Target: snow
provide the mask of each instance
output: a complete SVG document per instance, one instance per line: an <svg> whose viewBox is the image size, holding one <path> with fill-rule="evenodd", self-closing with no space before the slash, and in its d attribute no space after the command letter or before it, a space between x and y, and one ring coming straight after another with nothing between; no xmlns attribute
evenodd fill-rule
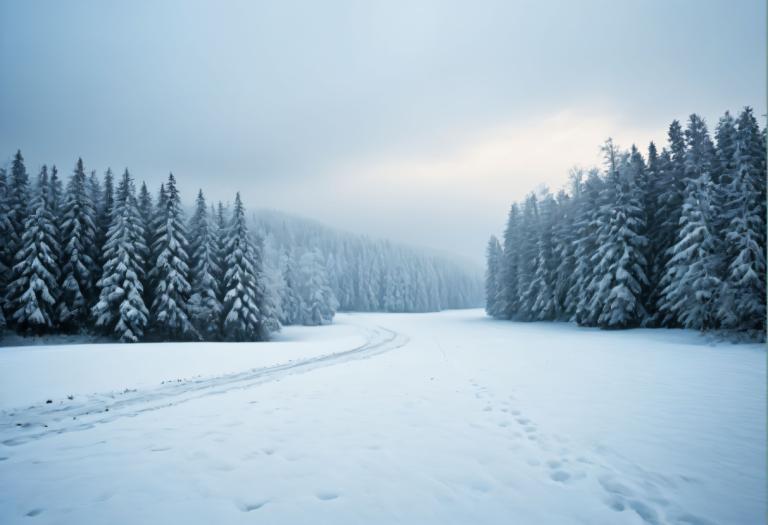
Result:
<svg viewBox="0 0 768 525"><path fill-rule="evenodd" d="M92 345L0 349L0 444L0 523L164 523L334 523L712 524L760 523L765 515L766 354L762 345L720 343L686 330L598 331L560 323L517 323L490 320L478 309L431 314L339 314L335 325L285 330L278 342L256 344ZM58 392L118 391L129 386L138 390L124 395L61 399ZM159 380L206 375L170 387ZM53 406L38 403L47 396L54 398Z"/></svg>
<svg viewBox="0 0 768 525"><path fill-rule="evenodd" d="M316 330L306 327L284 327L282 333L274 334L275 341L266 343L194 343L80 344L52 346L21 346L0 348L0 410L22 407L52 399L56 404L68 401L67 396L81 397L85 395L101 393L112 394L135 389L151 389L169 381L184 381L203 376L218 376L329 354L361 345L366 341L359 329L343 322Z"/></svg>

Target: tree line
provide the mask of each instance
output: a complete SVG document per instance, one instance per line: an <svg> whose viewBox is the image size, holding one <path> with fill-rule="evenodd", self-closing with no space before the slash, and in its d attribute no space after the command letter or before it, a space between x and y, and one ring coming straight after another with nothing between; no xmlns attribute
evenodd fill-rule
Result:
<svg viewBox="0 0 768 525"><path fill-rule="evenodd" d="M475 267L445 256L387 241L335 230L312 221L269 210L254 212L255 228L264 240L264 265L267 276L278 296L273 302L277 304L281 323L290 324L315 319L338 309L344 311L420 312L480 306L483 300L482 275Z"/></svg>
<svg viewBox="0 0 768 525"><path fill-rule="evenodd" d="M318 325L331 322L337 309L375 311L431 311L445 308L475 306L481 299L481 281L468 269L393 244L340 233L303 219L267 221L265 213L248 219L239 192L231 204L209 204L200 189L190 213L185 213L175 177L171 173L153 198L144 182L138 188L128 169L117 179L109 169L101 179L94 170L87 175L81 158L65 184L55 167L42 166L35 180L31 180L20 150L7 168L0 169L0 335L6 328L22 334L95 333L126 341L263 341L282 324Z"/></svg>
<svg viewBox="0 0 768 525"><path fill-rule="evenodd" d="M135 183L127 169L116 181L109 169L102 182L93 171L88 177L80 158L65 188L55 168L42 167L34 184L30 182L20 150L12 161L10 172L0 169L0 299L0 325L24 334L97 332L128 342L147 340L193 340L262 341L279 326L265 289L258 243L249 234L244 207L238 192L231 207L209 206L200 190L190 222L185 220L175 176L171 173L154 200L143 182L137 192Z"/></svg>
<svg viewBox="0 0 768 525"><path fill-rule="evenodd" d="M748 106L735 118L728 112L718 121L712 141L704 119L693 113L684 128L675 119L668 128L668 144L659 152L652 141L645 156L634 146L624 152L609 139L602 147L604 169L572 170L569 188L553 195L547 190L529 194L522 202L511 206L502 242L492 236L487 246L486 311L495 318L521 320L571 320L581 325L612 329L636 327L682 327L704 330L756 331L764 337L766 317L766 129L761 129Z"/></svg>

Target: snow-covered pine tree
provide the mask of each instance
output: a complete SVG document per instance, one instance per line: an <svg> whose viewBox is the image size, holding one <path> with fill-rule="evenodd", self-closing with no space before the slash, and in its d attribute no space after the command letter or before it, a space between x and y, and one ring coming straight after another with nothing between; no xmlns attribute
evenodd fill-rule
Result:
<svg viewBox="0 0 768 525"><path fill-rule="evenodd" d="M659 213L658 204L662 194L666 191L665 185L666 181L665 172L669 165L669 155L667 151L663 151L660 157L654 142L650 142L648 149L648 157L646 169L647 191L645 202L646 232L648 243L646 254L648 284L645 303L648 315L643 325L650 326L656 326L659 322L659 314L658 310L661 289L660 284L664 271L664 266L667 258L661 254L669 247L665 245L664 230L666 218Z"/></svg>
<svg viewBox="0 0 768 525"><path fill-rule="evenodd" d="M165 189L166 199L160 200L157 212L157 219L154 243L151 250L154 255L153 267L150 276L153 287L153 301L151 309L151 323L153 331L161 340L192 340L200 338L190 319L187 307L191 293L187 248L187 232L175 177L170 173Z"/></svg>
<svg viewBox="0 0 768 525"><path fill-rule="evenodd" d="M12 280L8 287L8 293L12 322L17 331L38 334L51 331L56 325L55 306L59 292L58 287L59 269L57 265L56 256L59 250L59 234L52 211L52 205L47 168L43 166L40 173L35 194L30 206L31 214L25 219L20 248L16 254L12 274Z"/></svg>
<svg viewBox="0 0 768 525"><path fill-rule="evenodd" d="M523 206L521 221L521 234L518 247L519 252L518 265L518 283L520 294L519 305L515 318L526 321L535 319L534 305L536 300L536 291L531 285L535 278L538 262L538 242L539 220L538 201L535 194L531 193L526 199Z"/></svg>
<svg viewBox="0 0 768 525"><path fill-rule="evenodd" d="M601 209L601 221L598 232L598 249L591 259L595 266L590 287L593 294L590 305L590 319L595 319L599 327L609 329L637 326L644 320L646 313L642 303L642 291L647 282L645 271L646 263L644 252L647 241L643 234L645 228L642 204L643 197L638 183L636 171L632 169L629 155L622 154L609 138L603 148L607 167L605 194Z"/></svg>
<svg viewBox="0 0 768 525"><path fill-rule="evenodd" d="M557 203L549 191L545 190L539 201L539 217L536 234L536 269L528 292L533 300L531 311L532 318L536 320L555 320L559 310L555 295L555 274L557 266L554 256L553 229L557 213Z"/></svg>
<svg viewBox="0 0 768 525"><path fill-rule="evenodd" d="M488 243L486 253L486 274L485 279L486 301L486 305L485 309L488 315L499 319L503 314L503 304L501 301L501 273L503 261L503 255L502 248L498 240L495 236L491 236Z"/></svg>
<svg viewBox="0 0 768 525"><path fill-rule="evenodd" d="M703 330L717 328L719 323L717 303L719 299L723 261L722 251L716 229L716 219L720 212L717 207L718 200L714 193L719 190L711 181L710 174L714 157L714 149L705 122L697 114L691 114L685 133L686 144L685 155L685 191L676 243L669 252L670 256L662 282L663 288L661 310L685 327Z"/></svg>
<svg viewBox="0 0 768 525"><path fill-rule="evenodd" d="M13 228L10 218L10 211L8 203L8 191L7 173L4 168L0 168L0 239L4 239L0 246L0 331L7 325L4 309L6 308L6 293L8 282L10 278L13 264L14 255L11 251L11 247L9 241L13 232Z"/></svg>
<svg viewBox="0 0 768 525"><path fill-rule="evenodd" d="M58 321L64 331L83 330L90 316L90 305L94 295L96 272L96 263L92 257L93 247L96 241L95 209L88 190L82 159L78 159L74 172L68 182L62 209L61 239L63 243L62 256L61 298L58 304L57 313Z"/></svg>
<svg viewBox="0 0 768 525"><path fill-rule="evenodd" d="M519 280L519 244L521 237L521 212L518 204L514 202L510 208L504 233L503 258L500 270L501 294L499 307L503 318L510 319L516 317L519 307L519 295L520 289Z"/></svg>
<svg viewBox="0 0 768 525"><path fill-rule="evenodd" d="M219 253L215 227L211 219L202 190L199 190L196 200L194 213L190 221L189 231L190 239L190 273L191 295L189 301L189 310L191 319L198 333L204 340L216 340L219 335L222 307L219 299L220 295L219 283L215 277L221 273L220 264L218 259Z"/></svg>
<svg viewBox="0 0 768 525"><path fill-rule="evenodd" d="M554 280L554 295L557 308L557 318L563 320L569 320L575 312L575 303L570 300L569 293L574 283L576 238L575 224L578 201L581 197L583 174L582 170L572 170L570 175L571 185L571 196L563 190L559 192L557 198L556 216L553 225L553 255L555 263Z"/></svg>
<svg viewBox="0 0 768 525"><path fill-rule="evenodd" d="M675 120L671 123L668 132L668 151L663 151L660 157L661 164L659 178L653 190L657 197L656 208L656 214L659 218L655 226L653 245L655 250L657 260L654 267L661 269L661 273L665 273L670 254L670 249L677 243L681 211L683 204L683 193L686 185L685 180L685 166L686 150L685 137L679 121ZM661 304L657 304L655 309L658 313L652 323L659 326L677 326L676 319L668 313L661 312ZM661 301L661 291L664 286L658 279L656 289L650 294Z"/></svg>
<svg viewBox="0 0 768 525"><path fill-rule="evenodd" d="M733 156L734 167L727 180L724 216L726 220L724 230L726 245L726 268L720 306L720 316L723 326L732 329L765 331L766 309L766 193L765 148L759 128L750 108L746 108L738 117Z"/></svg>
<svg viewBox="0 0 768 525"><path fill-rule="evenodd" d="M717 328L719 320L717 301L721 283L719 276L722 263L718 241L712 226L714 219L710 196L712 185L708 173L704 172L700 176L687 179L681 222L681 229L678 235L678 242L673 246L662 283L663 284L661 309L672 314L684 327L704 330Z"/></svg>
<svg viewBox="0 0 768 525"><path fill-rule="evenodd" d="M154 278L155 276L153 271L157 264L157 259L159 254L155 251L155 244L159 236L159 230L163 226L167 209L167 195L165 183L161 183L156 199L156 204L151 210L150 225L148 231L145 230L145 239L147 239L147 248L146 277L144 295L143 295L145 303L150 309L154 301L157 283Z"/></svg>
<svg viewBox="0 0 768 525"><path fill-rule="evenodd" d="M289 325L298 323L301 315L301 301L298 292L298 284L299 278L297 274L296 265L294 253L290 248L286 248L281 263L283 280L285 284L281 290L281 310L282 316L280 320L282 324Z"/></svg>
<svg viewBox="0 0 768 525"><path fill-rule="evenodd" d="M248 231L243 204L238 191L236 196L230 222L226 232L223 287L223 338L232 341L258 341L267 340L269 333L258 303L258 286L259 270L256 266L256 254Z"/></svg>
<svg viewBox="0 0 768 525"><path fill-rule="evenodd" d="M122 176L113 204L111 224L107 233L104 255L105 260L101 277L97 284L100 291L100 296L92 311L96 326L107 334L114 335L124 342L136 342L142 339L148 323L148 311L142 299L144 261L141 254L146 253L142 223L138 208L133 181L127 169Z"/></svg>
<svg viewBox="0 0 768 525"><path fill-rule="evenodd" d="M301 257L299 263L299 273L301 282L299 292L301 304L301 310L300 320L301 324L312 326L327 324L331 322L335 314L338 303L328 283L326 270L319 249L307 250Z"/></svg>
<svg viewBox="0 0 768 525"><path fill-rule="evenodd" d="M593 169L588 173L578 200L577 215L575 222L575 256L576 262L573 278L573 284L569 292L569 303L566 308L573 311L573 318L579 325L596 325L598 316L592 314L591 306L594 292L590 285L595 279L595 270L593 258L599 248L599 234L602 222L603 199L606 194L605 188L606 183L597 170Z"/></svg>

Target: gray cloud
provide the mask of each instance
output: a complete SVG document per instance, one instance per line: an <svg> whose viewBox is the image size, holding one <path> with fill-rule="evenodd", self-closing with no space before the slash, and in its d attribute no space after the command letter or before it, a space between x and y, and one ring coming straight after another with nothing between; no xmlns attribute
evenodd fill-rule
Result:
<svg viewBox="0 0 768 525"><path fill-rule="evenodd" d="M662 132L670 120L697 110L713 121L722 111L750 104L765 113L765 8L763 2L658 1L638 3L600 1L392 2L108 2L72 1L1 2L0 6L0 151L7 156L20 146L32 165L55 162L67 170L79 154L95 169L128 167L154 185L172 169L180 178L188 199L199 185L213 198L225 198L240 188L251 205L286 208L359 231L368 231L479 257L487 234L500 228L509 201L533 180L511 159L493 167L478 165L479 175L504 169L521 184L516 188L482 176L487 201L478 194L472 164L446 189L437 175L455 156L495 130L531 125L566 111L606 118L594 131L644 141ZM435 191L401 184L401 165L416 163L427 173ZM554 172L541 178L565 181L567 166L585 159L563 157L541 162ZM368 181L349 196L350 164ZM559 157L546 132L538 130L544 157ZM396 187L407 193L399 204L390 189ZM445 206L446 190L451 196L449 211Z"/></svg>

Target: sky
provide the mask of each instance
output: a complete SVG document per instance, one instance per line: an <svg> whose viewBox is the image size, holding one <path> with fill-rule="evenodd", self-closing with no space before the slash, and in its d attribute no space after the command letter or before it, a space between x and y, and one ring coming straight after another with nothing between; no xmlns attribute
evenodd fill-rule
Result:
<svg viewBox="0 0 768 525"><path fill-rule="evenodd" d="M646 0L641 2L541 0L275 1L24 1L0 0L0 163L6 163L20 147L33 174L45 162L69 174L80 155L89 170L126 169L156 189L172 170L188 205L199 187L211 199L228 201L240 190L247 207L276 209L309 217L339 228L443 250L481 263L488 235L501 233L509 205L544 184L555 190L566 184L570 167L598 165L600 144L610 136L622 147L664 144L668 123L697 111L713 128L722 112L751 105L759 116L766 114L766 8L763 0Z"/></svg>

